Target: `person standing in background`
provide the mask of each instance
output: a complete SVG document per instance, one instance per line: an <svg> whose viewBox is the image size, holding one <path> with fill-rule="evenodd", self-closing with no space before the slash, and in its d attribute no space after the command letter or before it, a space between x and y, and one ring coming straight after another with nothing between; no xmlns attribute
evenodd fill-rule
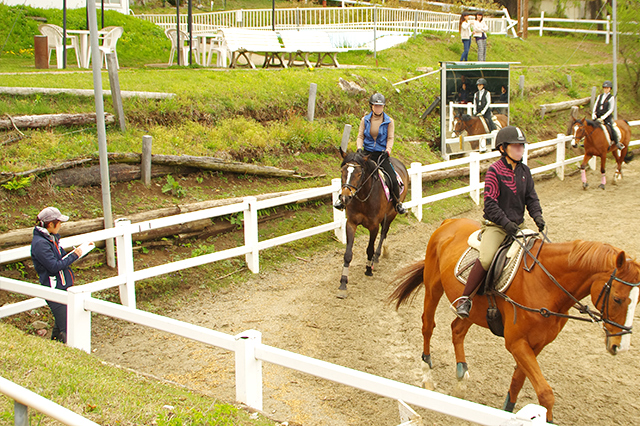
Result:
<svg viewBox="0 0 640 426"><path fill-rule="evenodd" d="M459 29L460 35L463 45L463 52L461 56L460 61L468 61L468 54L470 49L471 43L471 24L469 21L470 16L468 12L464 11L461 15L459 25Z"/></svg>
<svg viewBox="0 0 640 426"><path fill-rule="evenodd" d="M483 20L483 12L479 10L476 14L476 18L472 25L473 35L476 41L477 47L478 61L486 61L487 35L488 28L487 24Z"/></svg>

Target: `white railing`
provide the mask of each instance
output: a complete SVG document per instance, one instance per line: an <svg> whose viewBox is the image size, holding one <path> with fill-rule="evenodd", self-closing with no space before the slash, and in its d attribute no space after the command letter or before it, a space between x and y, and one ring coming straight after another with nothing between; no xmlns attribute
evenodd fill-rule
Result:
<svg viewBox="0 0 640 426"><path fill-rule="evenodd" d="M68 426L99 426L98 424L83 417L76 413L45 398L0 376L0 392L15 401L14 406L14 423L16 426L29 425L28 411L28 407L32 408Z"/></svg>
<svg viewBox="0 0 640 426"><path fill-rule="evenodd" d="M244 255L250 271L259 272L259 251L264 249L332 230L341 241L345 242L345 214L334 209L333 222L263 241L258 240L258 210L331 194L335 202L341 189L340 179L333 179L331 186L304 190L280 197L258 201L253 197L247 197L240 203L132 224L127 220L120 220L113 228L61 239L61 245L66 248L87 241L96 241L115 238L117 243L118 275L88 284L69 288L67 292L0 276L0 290L23 294L37 298L0 307L0 318L44 305L43 299L66 304L68 311L68 345L91 353L91 312L97 313L144 325L235 352L236 356L236 385L237 399L255 408L262 409L262 388L261 361L266 361L384 396L400 399L415 405L481 424L498 425L510 419L517 419L518 424L539 424L541 412L536 410L538 420L522 419L510 413L476 404L281 350L261 344L259 333L252 330L234 337L212 330L135 309L135 281L233 257ZM132 234L172 225L241 212L243 216L245 241L243 246L136 271L133 263ZM411 183L411 200L404 203L411 210L418 220L422 220L422 205L467 193L479 204L480 191L484 185L480 180L480 162L499 156L498 152L480 153L474 152L468 157L424 166L413 162L409 171ZM426 172L469 164L469 185L464 187L425 197L422 193L422 175ZM573 138L559 134L556 139L526 145L524 160L525 164L530 150L556 145L556 162L531 169L533 174L555 170L559 178L563 180L565 166L582 160L582 156L565 159L565 144ZM118 286L122 305L102 301L92 297L92 293ZM30 246L0 252L0 264L29 257ZM631 146L640 145L640 140L631 141ZM640 125L638 120L628 123L632 126Z"/></svg>
<svg viewBox="0 0 640 426"><path fill-rule="evenodd" d="M353 30L377 30L408 34L429 30L435 31L458 32L460 14L397 8L390 8L370 6L366 7L287 8L275 10L275 30L301 29L332 30L336 31ZM193 31L213 31L219 28L232 27L272 30L272 9L253 9L216 12L197 13L192 15ZM165 29L176 27L176 14L144 14L136 17L155 23ZM511 20L507 18L485 18L491 34L506 34ZM188 24L188 15L180 15L180 28L186 32Z"/></svg>
<svg viewBox="0 0 640 426"><path fill-rule="evenodd" d="M545 18L543 10L540 17L541 18L529 18L528 23L538 22L538 26L533 26L529 25L528 29L532 31L539 30L539 36L542 36L544 31L593 34L600 35L605 35L606 44L609 44L611 32L611 19L608 14L606 20L577 19L555 18ZM584 25L589 24L589 28L568 28L544 26L545 22L550 23L568 23ZM607 30L600 30L591 28L595 25L604 25Z"/></svg>

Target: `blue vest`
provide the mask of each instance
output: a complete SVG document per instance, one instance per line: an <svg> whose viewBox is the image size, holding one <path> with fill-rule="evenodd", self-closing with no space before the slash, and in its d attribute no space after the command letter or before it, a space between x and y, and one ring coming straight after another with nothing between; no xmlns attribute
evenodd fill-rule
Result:
<svg viewBox="0 0 640 426"><path fill-rule="evenodd" d="M371 152L381 152L386 150L388 131L388 126L391 122L391 118L387 114L383 112L383 122L380 124L376 140L373 139L370 133L371 127L371 120L373 113L372 111L364 117L365 126L364 131L364 149Z"/></svg>

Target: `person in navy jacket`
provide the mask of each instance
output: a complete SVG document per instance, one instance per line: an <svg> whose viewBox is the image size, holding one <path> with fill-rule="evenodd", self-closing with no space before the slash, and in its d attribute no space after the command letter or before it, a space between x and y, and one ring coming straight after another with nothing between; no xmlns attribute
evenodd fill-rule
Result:
<svg viewBox="0 0 640 426"><path fill-rule="evenodd" d="M386 101L385 97L379 93L374 93L369 100L371 111L361 119L358 136L356 142L357 148L357 152L364 155L368 155L371 160L379 164L386 174L390 177L391 185L391 196L398 214L405 214L406 210L399 201L400 193L399 185L395 171L390 161L390 157L394 142L395 136L395 122L389 115L384 112ZM342 201L338 200L333 207L342 211L345 207Z"/></svg>
<svg viewBox="0 0 640 426"><path fill-rule="evenodd" d="M59 244L60 237L59 232L63 223L69 220L69 216L63 215L56 207L47 207L40 212L37 217L37 223L33 231L33 237L31 247L31 257L41 285L65 291L74 284L74 275L69 266L81 256L83 249L77 248L67 256L66 251ZM55 324L52 332L51 339L66 343L67 323L67 306L53 301L47 301L55 320Z"/></svg>

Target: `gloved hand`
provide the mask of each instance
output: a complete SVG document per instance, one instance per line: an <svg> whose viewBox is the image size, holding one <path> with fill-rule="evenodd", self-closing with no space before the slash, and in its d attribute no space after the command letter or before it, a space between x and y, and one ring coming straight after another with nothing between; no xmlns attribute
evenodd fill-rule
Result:
<svg viewBox="0 0 640 426"><path fill-rule="evenodd" d="M601 118L597 118L596 121L601 124L605 123L603 122L605 121Z"/></svg>
<svg viewBox="0 0 640 426"><path fill-rule="evenodd" d="M539 232L541 232L544 230L545 226L545 222L542 216L536 216L538 217L534 218L534 221L537 227Z"/></svg>
<svg viewBox="0 0 640 426"><path fill-rule="evenodd" d="M363 150L362 148L358 148L356 151L357 154L363 155Z"/></svg>
<svg viewBox="0 0 640 426"><path fill-rule="evenodd" d="M509 222L504 228L507 233L512 236L516 236L517 234L520 230L519 226L514 222Z"/></svg>
<svg viewBox="0 0 640 426"><path fill-rule="evenodd" d="M380 156L379 155L380 160L384 160L388 158L389 158L389 153L387 151L383 151Z"/></svg>
<svg viewBox="0 0 640 426"><path fill-rule="evenodd" d="M480 113L477 113L476 116L477 117L479 117L484 116Z"/></svg>

